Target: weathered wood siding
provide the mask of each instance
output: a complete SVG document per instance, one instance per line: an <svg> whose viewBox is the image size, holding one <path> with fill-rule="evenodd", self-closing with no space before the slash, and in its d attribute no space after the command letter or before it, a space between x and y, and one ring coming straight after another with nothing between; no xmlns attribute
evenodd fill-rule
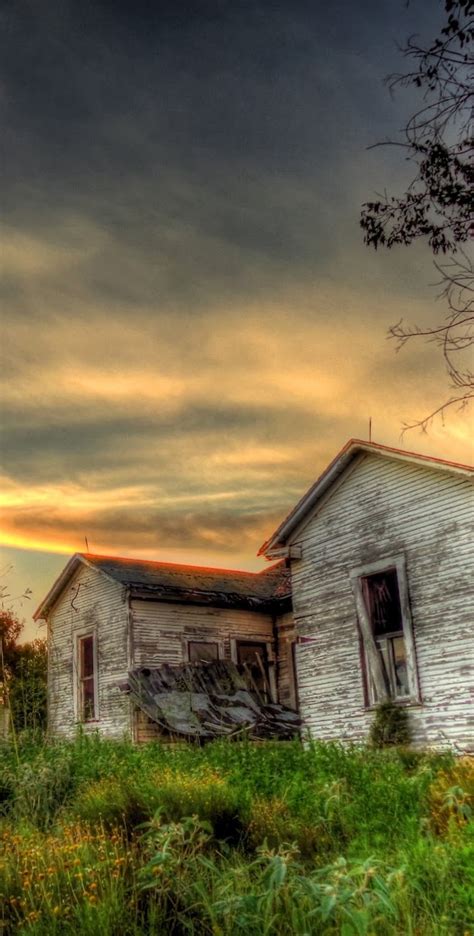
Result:
<svg viewBox="0 0 474 936"><path fill-rule="evenodd" d="M219 643L220 659L233 659L234 641L239 640L252 640L266 642L269 646L270 671L278 674L279 666L275 658L274 623L271 615L252 611L225 609L131 599L131 615L133 639L133 665L160 665L164 663L177 664L187 660L187 643L193 640L205 640ZM159 731L141 712L135 715L135 736L138 741L147 741L159 737ZM281 669L285 695L289 694L287 687L289 671ZM290 627L288 616L284 616L286 631Z"/></svg>
<svg viewBox="0 0 474 936"><path fill-rule="evenodd" d="M356 740L366 738L373 714L365 708L356 610L350 580L351 569L404 554L406 558L408 585L422 704L409 706L414 742L474 750L474 650L473 595L474 572L473 541L473 489L469 478L369 454L360 461L319 508L307 524L293 535L291 542L302 546L302 559L292 563L293 601L295 624L299 635L311 637L311 642L299 644L296 649L298 692L302 715L314 738Z"/></svg>
<svg viewBox="0 0 474 936"><path fill-rule="evenodd" d="M198 640L219 642L222 659L232 658L231 641L237 639L273 642L273 626L271 616L252 611L225 609L187 604L147 601L132 598L131 607L133 642L133 665L137 666L142 664L159 665L166 662L173 664L184 662L187 658L187 641Z"/></svg>
<svg viewBox="0 0 474 936"><path fill-rule="evenodd" d="M97 643L98 719L83 726L85 731L96 730L110 737L122 737L131 731L130 699L117 688L117 683L126 680L128 667L128 645L127 641L128 619L125 589L117 583L111 581L95 570L84 565L78 569L51 612L48 619L48 724L51 735L72 736L78 727L75 703L77 676L75 669L76 654L74 650L77 636L85 630L95 631Z"/></svg>
<svg viewBox="0 0 474 936"><path fill-rule="evenodd" d="M296 635L293 612L289 612L277 618L277 675L278 697L279 702L293 709L297 709L297 694L295 682L293 647Z"/></svg>

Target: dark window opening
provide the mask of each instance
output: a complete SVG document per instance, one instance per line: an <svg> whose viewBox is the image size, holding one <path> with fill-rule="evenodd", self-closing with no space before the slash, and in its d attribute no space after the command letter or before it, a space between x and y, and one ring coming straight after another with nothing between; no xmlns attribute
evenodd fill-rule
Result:
<svg viewBox="0 0 474 936"><path fill-rule="evenodd" d="M243 666L253 682L259 694L266 700L270 700L271 696L270 687L267 647L265 643L241 641L237 641L236 645L237 655L237 662L239 666Z"/></svg>
<svg viewBox="0 0 474 936"><path fill-rule="evenodd" d="M373 632L375 637L403 631L403 626L398 581L396 569L389 569L387 571L367 576L362 579L362 585L365 603L370 617Z"/></svg>
<svg viewBox="0 0 474 936"><path fill-rule="evenodd" d="M97 713L96 714L95 669L94 638L93 634L79 639L79 684L80 720L86 722L96 719Z"/></svg>
<svg viewBox="0 0 474 936"><path fill-rule="evenodd" d="M188 641L188 651L189 661L198 663L215 661L219 659L218 644L214 642L196 641Z"/></svg>
<svg viewBox="0 0 474 936"><path fill-rule="evenodd" d="M361 582L364 601L367 611L373 636L380 655L388 694L392 698L403 698L410 695L407 666L407 657L403 625L398 578L396 569L392 568L385 571L362 577ZM375 683L371 680L372 693L375 703L378 698Z"/></svg>

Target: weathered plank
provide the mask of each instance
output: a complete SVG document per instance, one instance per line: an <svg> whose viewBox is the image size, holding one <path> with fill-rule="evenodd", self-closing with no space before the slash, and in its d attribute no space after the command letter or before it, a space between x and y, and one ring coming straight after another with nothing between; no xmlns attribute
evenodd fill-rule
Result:
<svg viewBox="0 0 474 936"><path fill-rule="evenodd" d="M237 667L232 661L214 661L201 664L195 663L184 663L179 666L164 665L154 668L140 667L129 672L126 684L121 685L122 690L129 693L137 705L167 734L183 736L189 740L208 740L218 737L230 737L245 732L250 738L257 739L271 738L288 740L299 734L300 719L296 713L278 704L269 702L259 693L243 667Z"/></svg>

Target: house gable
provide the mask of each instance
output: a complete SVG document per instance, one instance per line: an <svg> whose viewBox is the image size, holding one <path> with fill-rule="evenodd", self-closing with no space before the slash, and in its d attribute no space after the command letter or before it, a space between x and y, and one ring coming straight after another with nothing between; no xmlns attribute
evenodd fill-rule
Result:
<svg viewBox="0 0 474 936"><path fill-rule="evenodd" d="M98 729L110 736L121 737L130 727L130 707L117 688L117 680L126 678L129 660L127 599L123 586L102 575L82 561L71 562L66 566L67 574L60 577L62 590L54 596L48 611L42 604L42 615L47 616L48 662L48 726L52 734L71 736L82 721L79 696L81 674L80 667L80 641L91 636L93 643L95 695L95 716L85 724L86 731Z"/></svg>
<svg viewBox="0 0 474 936"><path fill-rule="evenodd" d="M452 743L466 748L474 737L471 692L474 676L474 640L471 617L474 564L472 553L473 520L472 511L472 479L465 473L439 471L421 463L380 457L377 452L366 455L318 510L314 510L290 539L300 547L302 560L291 563L295 625L300 642L297 648L298 689L302 714L316 737L360 740L366 737L372 718L365 693L361 636L352 579L364 569L373 570L396 567L403 557L413 628L413 637L420 697L411 701L410 714L416 742L437 744Z"/></svg>
<svg viewBox="0 0 474 936"><path fill-rule="evenodd" d="M474 479L474 468L449 461L400 450L378 444L353 439L349 441L316 481L308 490L273 534L260 548L259 555L264 555L268 558L279 558L283 555L299 557L299 552L294 545L298 532L317 510L321 508L325 503L365 457L376 455L381 459L408 465L412 465L434 470L440 473Z"/></svg>
<svg viewBox="0 0 474 936"><path fill-rule="evenodd" d="M33 620L46 620L55 607L55 605L64 599L64 594L72 588L72 583L83 573L89 568L94 568L86 554L76 553L71 557L62 571L53 584L51 588L36 610L33 615ZM96 571L112 584L116 585L117 583L107 571L100 569Z"/></svg>

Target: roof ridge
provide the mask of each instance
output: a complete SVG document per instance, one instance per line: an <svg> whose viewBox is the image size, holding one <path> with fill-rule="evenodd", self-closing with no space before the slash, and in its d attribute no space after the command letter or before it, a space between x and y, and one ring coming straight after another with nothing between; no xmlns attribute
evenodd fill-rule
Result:
<svg viewBox="0 0 474 936"><path fill-rule="evenodd" d="M177 563L158 560L144 559L127 556L119 556L107 554L90 553L76 553L80 556L88 561L92 561L95 559L100 559L122 563L150 565L174 569L182 571L189 570L202 572L249 576L255 577L272 570L276 568L280 563L277 563L272 566L256 571L233 569L224 567L220 567L197 565L189 563Z"/></svg>
<svg viewBox="0 0 474 936"><path fill-rule="evenodd" d="M337 458L347 449L354 445L361 445L368 449L378 450L390 452L440 464L463 469L474 470L474 465L457 462L447 459L393 446L389 446L385 444L356 438L351 438L338 454Z"/></svg>

